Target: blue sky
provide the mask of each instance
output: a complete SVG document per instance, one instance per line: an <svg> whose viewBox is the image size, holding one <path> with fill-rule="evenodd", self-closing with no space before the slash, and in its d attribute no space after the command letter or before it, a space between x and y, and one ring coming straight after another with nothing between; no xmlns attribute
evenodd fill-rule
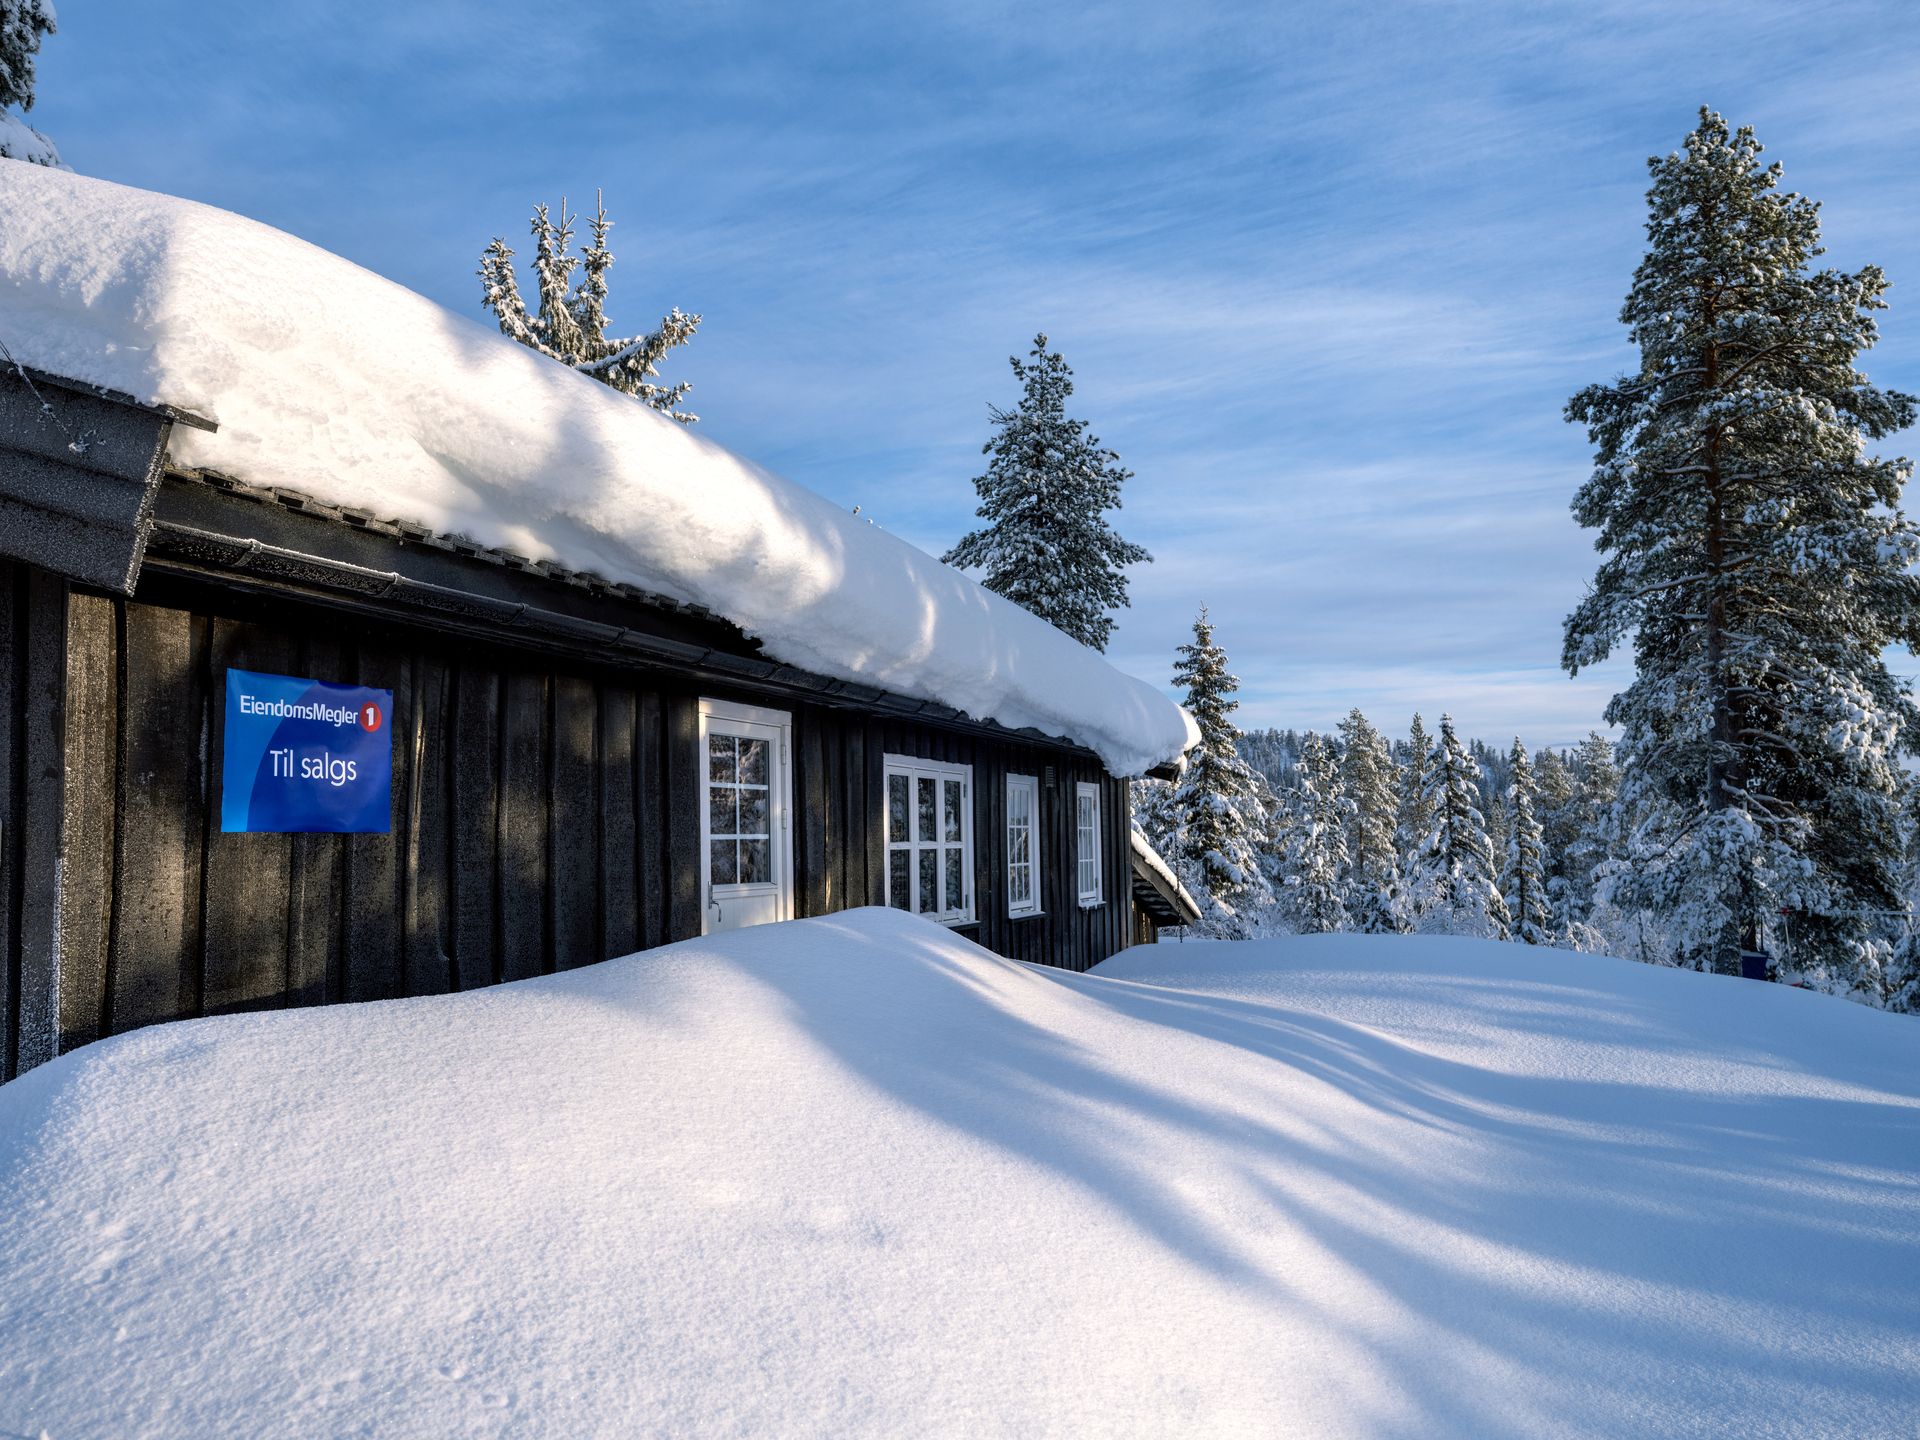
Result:
<svg viewBox="0 0 1920 1440"><path fill-rule="evenodd" d="M1327 727L1355 703L1391 732L1450 708L1467 733L1565 744L1593 725L1627 671L1617 662L1570 680L1557 668L1560 626L1595 562L1566 505L1589 463L1583 436L1559 418L1566 396L1630 363L1617 312L1641 248L1645 157L1677 146L1702 102L1756 128L1794 187L1823 201L1832 264L1880 263L1896 284L1869 373L1880 383L1920 392L1920 7L1906 4L1417 4L1364 6L577 4L552 21L526 3L298 6L148 0L68 6L42 54L37 122L82 172L209 201L298 234L478 318L476 256L495 233L520 247L531 202L604 193L615 222L615 322L636 329L673 304L706 316L701 335L675 358L708 434L937 552L970 526L989 405L1016 398L1006 360L1044 329L1077 371L1076 409L1136 472L1119 528L1154 551L1110 652L1122 667L1159 682L1203 601L1243 683L1243 723Z"/></svg>

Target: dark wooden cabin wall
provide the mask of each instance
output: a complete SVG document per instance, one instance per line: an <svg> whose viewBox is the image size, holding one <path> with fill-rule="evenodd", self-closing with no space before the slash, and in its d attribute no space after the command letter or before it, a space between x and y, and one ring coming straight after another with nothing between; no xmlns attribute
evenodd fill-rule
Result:
<svg viewBox="0 0 1920 1440"><path fill-rule="evenodd" d="M689 816L694 782L691 738L676 752L669 729L695 715L693 697L660 694L629 674L556 673L541 660L447 646L431 636L376 629L355 633L282 615L258 621L76 592L64 600L63 673L66 723L52 774L64 774L65 840L57 1030L60 1051L158 1020L285 1006L445 993L583 964L695 933L699 916L669 858L670 811ZM227 667L303 675L393 690L393 833L361 836L220 833L217 764L223 741ZM37 1021L20 997L39 977L22 939L21 809L60 785L28 786L22 740L35 729L35 709L21 699L47 664L42 647L12 643L0 671L0 698L13 722L0 742L1 933L8 941L0 1008L7 1016L7 1074L49 1057L30 1044ZM28 623L22 571L0 573L0 621L12 634ZM21 1054L22 1012L30 1046Z"/></svg>
<svg viewBox="0 0 1920 1440"><path fill-rule="evenodd" d="M1083 971L1128 945L1131 925L1125 860L1128 819L1128 785L1110 776L1089 756L836 710L806 708L796 715L797 797L804 815L797 858L804 879L799 897L803 916L885 901L883 811L885 755L896 754L972 767L976 921L959 932L1008 957ZM1043 914L1015 919L1007 915L1005 778L1012 773L1039 778ZM1075 868L1074 786L1083 781L1101 785L1103 902L1083 909L1078 902Z"/></svg>
<svg viewBox="0 0 1920 1440"><path fill-rule="evenodd" d="M961 932L1003 955L1082 970L1127 945L1126 790L1089 756L836 708L787 703L737 687L697 687L683 674L579 666L404 626L352 621L291 600L235 597L185 581L143 589L139 602L74 590L24 566L0 566L0 715L0 931L7 959L0 973L7 1078L66 1049L159 1020L277 1007L452 992L580 965L700 933L698 699L704 693L793 711L796 909L804 917L884 901L883 766L887 753L935 759L973 767L976 922ZM393 825L389 836L221 834L219 776L229 666L392 689ZM1006 917L1005 776L1041 776L1044 916ZM1102 783L1105 904L1082 910L1073 891L1073 790L1078 780ZM54 873L50 848L65 844L56 986L51 888L25 879Z"/></svg>
<svg viewBox="0 0 1920 1440"><path fill-rule="evenodd" d="M53 1058L58 1024L56 986L57 898L50 884L33 884L33 877L55 874L61 815L60 775L65 674L66 583L29 567L0 560L0 1080Z"/></svg>

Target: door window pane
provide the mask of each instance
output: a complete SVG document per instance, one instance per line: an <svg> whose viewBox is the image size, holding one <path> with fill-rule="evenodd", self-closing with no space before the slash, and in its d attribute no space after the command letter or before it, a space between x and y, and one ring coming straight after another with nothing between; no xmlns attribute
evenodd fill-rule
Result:
<svg viewBox="0 0 1920 1440"><path fill-rule="evenodd" d="M769 791L743 789L739 794L739 834L743 836L770 836Z"/></svg>
<svg viewBox="0 0 1920 1440"><path fill-rule="evenodd" d="M730 839L710 843L710 884L720 885L737 883L737 871L736 842Z"/></svg>
<svg viewBox="0 0 1920 1440"><path fill-rule="evenodd" d="M907 776L895 773L888 776L888 839L891 843L908 841L909 780ZM901 886L900 893L904 894L905 887Z"/></svg>
<svg viewBox="0 0 1920 1440"><path fill-rule="evenodd" d="M722 734L711 734L709 738L709 778L714 781L733 782L736 775L734 737Z"/></svg>
<svg viewBox="0 0 1920 1440"><path fill-rule="evenodd" d="M717 786L709 789L709 836L714 837L729 836L736 833L736 798L738 791Z"/></svg>
<svg viewBox="0 0 1920 1440"><path fill-rule="evenodd" d="M768 764L769 744L765 740L738 738L739 756L739 779L741 784L765 786L768 782Z"/></svg>
<svg viewBox="0 0 1920 1440"><path fill-rule="evenodd" d="M740 843L739 883L766 883L771 879L770 839L744 839Z"/></svg>
<svg viewBox="0 0 1920 1440"><path fill-rule="evenodd" d="M889 857L889 900L894 907L904 910L911 910L911 889L909 877L911 862L911 852L906 850L894 850Z"/></svg>

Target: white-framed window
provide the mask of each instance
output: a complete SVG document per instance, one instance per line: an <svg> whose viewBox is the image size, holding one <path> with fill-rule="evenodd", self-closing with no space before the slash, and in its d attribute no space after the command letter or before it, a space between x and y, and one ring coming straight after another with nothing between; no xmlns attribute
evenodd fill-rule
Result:
<svg viewBox="0 0 1920 1440"><path fill-rule="evenodd" d="M1010 917L1036 916L1042 913L1039 806L1039 787L1037 777L1009 774L1006 779L1008 913Z"/></svg>
<svg viewBox="0 0 1920 1440"><path fill-rule="evenodd" d="M1100 789L1096 783L1078 782L1075 789L1076 850L1078 902L1082 907L1097 906L1103 902L1100 842Z"/></svg>
<svg viewBox="0 0 1920 1440"><path fill-rule="evenodd" d="M973 897L972 767L887 754L884 758L887 862L886 893L888 905L950 924L968 923L975 919Z"/></svg>

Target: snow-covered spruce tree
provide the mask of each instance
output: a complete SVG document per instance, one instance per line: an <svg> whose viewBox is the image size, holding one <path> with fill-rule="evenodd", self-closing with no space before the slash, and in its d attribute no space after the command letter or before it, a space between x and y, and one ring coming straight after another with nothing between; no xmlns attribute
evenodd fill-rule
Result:
<svg viewBox="0 0 1920 1440"><path fill-rule="evenodd" d="M545 204L535 206L531 226L535 242L534 272L538 289L538 310L530 314L521 295L513 263L514 251L498 236L484 251L478 273L483 285L483 304L496 315L502 333L682 422L693 423L698 417L677 407L691 389L690 381L667 387L654 383L667 352L693 338L702 317L671 309L653 333L608 337L607 272L615 259L606 243L612 225L599 198L590 225L592 240L577 256L572 251L575 216L569 215L563 198L559 220L553 221Z"/></svg>
<svg viewBox="0 0 1920 1440"><path fill-rule="evenodd" d="M1529 944L1552 944L1555 940L1547 897L1543 830L1536 816L1537 796L1533 764L1517 736L1510 753L1509 822L1505 863L1499 887L1509 911L1512 937Z"/></svg>
<svg viewBox="0 0 1920 1440"><path fill-rule="evenodd" d="M35 101L36 57L43 38L56 32L56 16L50 0L0 0L0 156L65 169L53 141L24 121L8 113L17 106L22 115L31 110Z"/></svg>
<svg viewBox="0 0 1920 1440"><path fill-rule="evenodd" d="M995 432L982 451L991 458L986 472L972 481L981 501L977 514L987 525L966 535L942 557L946 564L984 571L980 582L1095 650L1104 651L1115 623L1109 611L1129 604L1124 566L1152 561L1145 548L1122 539L1107 521L1106 512L1121 508L1121 488L1132 474L1087 431L1087 422L1067 418L1064 404L1073 391L1070 368L1042 334L1037 336L1028 362L1010 356L1011 367L1024 389L1016 410L989 409Z"/></svg>
<svg viewBox="0 0 1920 1440"><path fill-rule="evenodd" d="M1610 741L1592 731L1575 750L1570 766L1574 787L1565 822L1571 833L1560 858L1561 871L1568 877L1574 921L1582 923L1590 922L1599 886L1618 855L1621 829L1619 803L1621 777Z"/></svg>
<svg viewBox="0 0 1920 1440"><path fill-rule="evenodd" d="M1641 353L1638 372L1578 393L1566 409L1596 445L1596 467L1572 506L1605 555L1590 593L1567 620L1563 663L1570 672L1600 661L1632 634L1637 676L1606 713L1622 729L1623 803L1634 824L1615 898L1651 907L1679 939L1686 962L1730 968L1780 906L1796 907L1794 963L1822 988L1848 990L1867 957L1863 913L1897 905L1896 747L1911 742L1914 704L1880 658L1888 645L1920 641L1920 537L1898 507L1909 463L1869 457L1864 445L1914 421L1913 398L1871 386L1855 362L1873 343L1887 281L1873 265L1852 274L1809 266L1820 253L1817 205L1779 188L1779 166L1762 167L1754 134L1706 110L1682 151L1650 161L1648 247L1622 314Z"/></svg>
<svg viewBox="0 0 1920 1440"><path fill-rule="evenodd" d="M1397 930L1398 859L1394 839L1397 814L1394 767L1386 740L1356 707L1338 726L1342 741L1339 770L1348 805L1346 900L1353 928L1364 933L1387 933Z"/></svg>
<svg viewBox="0 0 1920 1440"><path fill-rule="evenodd" d="M1165 780L1139 779L1130 784L1131 821L1143 834L1149 843L1170 865L1177 868L1184 850L1180 818L1175 802L1175 786Z"/></svg>
<svg viewBox="0 0 1920 1440"><path fill-rule="evenodd" d="M1293 808L1288 793L1277 792L1260 771L1249 764L1248 769L1261 826L1254 840L1255 853L1270 894L1277 895L1285 846L1285 835L1293 820Z"/></svg>
<svg viewBox="0 0 1920 1440"><path fill-rule="evenodd" d="M1326 739L1310 731L1302 750L1291 822L1286 829L1280 875L1283 888L1278 897L1291 927L1298 933L1331 933L1349 928L1350 920L1344 892L1349 860L1346 842L1348 808L1336 760Z"/></svg>
<svg viewBox="0 0 1920 1440"><path fill-rule="evenodd" d="M1574 896L1568 869L1570 851L1577 835L1574 772L1556 750L1546 747L1534 755L1535 813L1542 830L1543 866L1550 923L1556 945L1580 949L1574 934Z"/></svg>
<svg viewBox="0 0 1920 1440"><path fill-rule="evenodd" d="M1920 776L1905 772L1901 780L1901 804L1903 844L1902 886L1905 912L1898 923L1894 941L1887 956L1882 977L1884 1007L1897 1013L1920 1014Z"/></svg>
<svg viewBox="0 0 1920 1440"><path fill-rule="evenodd" d="M1432 815L1427 794L1427 779L1433 756L1433 744L1417 711L1412 718L1406 750L1398 775L1399 806L1396 821L1395 843L1398 860L1398 928L1410 931L1419 930L1426 898L1417 888L1423 846L1431 826Z"/></svg>
<svg viewBox="0 0 1920 1440"><path fill-rule="evenodd" d="M1920 932L1909 931L1894 947L1886 967L1886 985L1885 1008L1896 1013L1920 1015Z"/></svg>
<svg viewBox="0 0 1920 1440"><path fill-rule="evenodd" d="M1267 824L1253 773L1239 755L1235 744L1238 733L1229 716L1237 709L1237 680L1227 669L1227 654L1213 641L1213 630L1204 606L1193 624L1194 641L1179 647L1173 679L1186 692L1185 705L1195 722L1201 738L1189 752L1173 798L1188 875L1198 882L1196 892L1216 911L1202 922L1213 933L1243 934L1252 932L1273 897L1260 856L1260 840Z"/></svg>
<svg viewBox="0 0 1920 1440"><path fill-rule="evenodd" d="M1506 940L1510 933L1510 916L1496 883L1494 855L1478 805L1478 767L1458 738L1449 715L1442 715L1437 739L1426 767L1424 795L1430 824L1420 850L1413 885L1422 932Z"/></svg>

